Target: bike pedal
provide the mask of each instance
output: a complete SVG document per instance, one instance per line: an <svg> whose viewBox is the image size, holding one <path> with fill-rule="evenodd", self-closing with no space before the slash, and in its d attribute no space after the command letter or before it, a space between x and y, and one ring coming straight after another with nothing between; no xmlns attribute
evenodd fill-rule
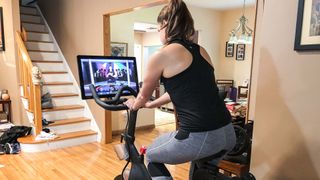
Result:
<svg viewBox="0 0 320 180"><path fill-rule="evenodd" d="M143 145L140 147L140 154L143 155L146 153L147 147Z"/></svg>

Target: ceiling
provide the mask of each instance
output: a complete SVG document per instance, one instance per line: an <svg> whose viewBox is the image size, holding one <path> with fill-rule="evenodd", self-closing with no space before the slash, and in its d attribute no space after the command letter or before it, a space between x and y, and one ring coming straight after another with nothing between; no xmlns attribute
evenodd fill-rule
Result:
<svg viewBox="0 0 320 180"><path fill-rule="evenodd" d="M190 5L196 6L199 7L214 9L219 10L225 10L230 9L239 8L243 7L244 0L184 0L184 2ZM251 6L255 4L256 2L256 0L245 0L246 6Z"/></svg>

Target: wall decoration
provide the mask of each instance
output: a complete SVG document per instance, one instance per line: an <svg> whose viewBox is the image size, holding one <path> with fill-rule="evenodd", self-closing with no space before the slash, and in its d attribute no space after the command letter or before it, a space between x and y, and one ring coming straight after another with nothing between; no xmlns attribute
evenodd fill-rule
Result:
<svg viewBox="0 0 320 180"><path fill-rule="evenodd" d="M3 10L1 6L0 9L0 51L4 51L5 49L5 40L4 35L3 20Z"/></svg>
<svg viewBox="0 0 320 180"><path fill-rule="evenodd" d="M236 55L236 60L244 60L245 58L245 44L237 44Z"/></svg>
<svg viewBox="0 0 320 180"><path fill-rule="evenodd" d="M128 43L118 42L111 42L111 56L128 56Z"/></svg>
<svg viewBox="0 0 320 180"><path fill-rule="evenodd" d="M229 42L227 40L226 44L225 53L225 57L233 57L234 55L234 44L227 43Z"/></svg>
<svg viewBox="0 0 320 180"><path fill-rule="evenodd" d="M294 50L299 51L301 51L320 50L320 0L299 0L298 9L297 21L296 28L295 43Z"/></svg>

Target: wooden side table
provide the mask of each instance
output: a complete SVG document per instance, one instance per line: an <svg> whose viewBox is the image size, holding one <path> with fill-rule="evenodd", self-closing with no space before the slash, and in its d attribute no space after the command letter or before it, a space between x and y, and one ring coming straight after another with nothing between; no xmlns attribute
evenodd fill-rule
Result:
<svg viewBox="0 0 320 180"><path fill-rule="evenodd" d="M0 114L4 116L5 118L6 116L6 120L2 119L0 119L0 124L3 123L11 122L12 115L11 104L11 100L0 100Z"/></svg>

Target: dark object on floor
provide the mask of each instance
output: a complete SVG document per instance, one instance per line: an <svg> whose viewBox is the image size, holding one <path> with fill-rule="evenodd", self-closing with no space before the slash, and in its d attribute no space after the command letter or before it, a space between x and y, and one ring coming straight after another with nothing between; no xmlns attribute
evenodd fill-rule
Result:
<svg viewBox="0 0 320 180"><path fill-rule="evenodd" d="M1 135L0 140L0 144L12 143L16 143L18 138L26 136L30 134L32 129L31 127L23 126L14 126L12 127Z"/></svg>
<svg viewBox="0 0 320 180"><path fill-rule="evenodd" d="M47 93L43 95L42 95L41 99L41 103L42 109L49 109L53 108L52 98L50 93L49 92Z"/></svg>
<svg viewBox="0 0 320 180"><path fill-rule="evenodd" d="M46 128L44 128L41 130L47 133L51 132L50 131L50 129Z"/></svg>
<svg viewBox="0 0 320 180"><path fill-rule="evenodd" d="M2 144L0 144L0 155L6 154L5 153L5 146Z"/></svg>
<svg viewBox="0 0 320 180"><path fill-rule="evenodd" d="M42 119L42 126L46 126L55 122L52 121L47 121L46 119Z"/></svg>
<svg viewBox="0 0 320 180"><path fill-rule="evenodd" d="M20 143L6 143L4 147L6 155L7 154L18 154L21 150Z"/></svg>

